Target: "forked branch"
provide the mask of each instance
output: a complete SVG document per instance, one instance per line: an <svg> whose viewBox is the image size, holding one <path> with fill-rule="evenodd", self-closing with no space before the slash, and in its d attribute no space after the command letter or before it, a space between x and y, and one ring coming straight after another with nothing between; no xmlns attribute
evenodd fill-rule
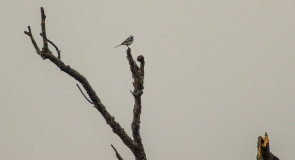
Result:
<svg viewBox="0 0 295 160"><path fill-rule="evenodd" d="M58 49L57 45L56 45L50 40L46 38L46 39L56 50L58 55L58 59L61 59L61 55L60 52L62 52ZM40 33L40 37L41 35L43 37L42 33ZM44 38L45 38L45 37L44 36Z"/></svg>
<svg viewBox="0 0 295 160"><path fill-rule="evenodd" d="M143 147L139 131L140 125L141 103L141 96L143 92L144 65L144 60L143 56L139 56L138 61L142 64L138 67L132 57L130 48L128 48L127 53L127 58L129 62L131 70L134 80L134 88L133 95L135 98L134 115L132 125L133 136L134 140L129 136L115 119L107 110L105 106L101 102L95 91L93 89L88 81L84 76L74 69L67 65L60 59L60 54L58 57L54 56L48 47L48 42L52 44L59 53L59 49L51 41L47 39L45 24L46 15L43 8L41 6L41 35L43 39L43 46L41 52L32 34L30 26L28 27L28 31L25 31L25 34L29 36L36 51L44 60L47 59L57 66L60 70L66 73L70 76L75 79L81 84L88 95L90 99L90 101L82 91L80 87L78 86L83 95L100 113L104 118L106 122L112 129L114 133L118 135L123 142L133 153L136 159L137 160L146 160L146 156ZM116 151L114 147L112 146L114 149Z"/></svg>

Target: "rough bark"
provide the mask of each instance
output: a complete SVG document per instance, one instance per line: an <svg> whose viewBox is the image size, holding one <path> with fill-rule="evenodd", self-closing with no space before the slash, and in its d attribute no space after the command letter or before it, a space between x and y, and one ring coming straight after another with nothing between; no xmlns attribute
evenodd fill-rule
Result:
<svg viewBox="0 0 295 160"><path fill-rule="evenodd" d="M140 133L140 125L141 107L142 109L141 100L141 96L143 93L144 85L143 87L144 81L144 67L145 63L144 58L143 56L139 56L137 59L138 62L140 62L140 67L138 67L131 54L131 50L129 47L127 50L127 58L129 62L131 73L132 71L132 76L134 80L133 84L134 90L132 91L131 92L135 100L135 103L133 111L133 120L131 125L133 137L138 155L138 157L142 157L139 159L146 159L146 157Z"/></svg>

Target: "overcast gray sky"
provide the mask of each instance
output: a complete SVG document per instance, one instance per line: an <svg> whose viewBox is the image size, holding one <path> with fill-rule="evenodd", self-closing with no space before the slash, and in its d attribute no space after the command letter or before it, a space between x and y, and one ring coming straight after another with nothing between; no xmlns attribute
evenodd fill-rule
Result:
<svg viewBox="0 0 295 160"><path fill-rule="evenodd" d="M23 32L30 25L36 39L41 47L40 28L40 7L43 6L47 15L47 36L60 47L63 61L86 76L108 110L121 124L129 134L132 118L133 98L129 91L132 87L132 79L125 53L126 46L114 48L131 34L135 36L135 41L131 46L134 57L143 54L146 60L146 71L141 133L148 159L160 160L177 159L189 160L196 159L209 160L216 159L225 160L234 159L247 160L256 158L257 137L267 131L269 133L272 152L281 159L293 159L295 139L295 69L295 0L249 0L245 1L229 0L160 0L87 0L81 1L59 0L36 0L16 1L0 0L1 31L0 42L1 57L0 62L0 160L30 160L35 159L50 160L54 159L61 160L95 160L99 159L110 160L117 159L109 144L114 144L125 159L134 159L132 154L112 132L100 114L84 99L75 85L76 81L65 74L47 60L43 61L36 53L29 39Z"/></svg>

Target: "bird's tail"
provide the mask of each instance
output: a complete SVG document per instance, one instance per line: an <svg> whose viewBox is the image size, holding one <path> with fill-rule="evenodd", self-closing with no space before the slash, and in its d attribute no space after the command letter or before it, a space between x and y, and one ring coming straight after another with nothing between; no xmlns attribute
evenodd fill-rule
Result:
<svg viewBox="0 0 295 160"><path fill-rule="evenodd" d="M122 44L118 45L114 47L115 48L122 45Z"/></svg>

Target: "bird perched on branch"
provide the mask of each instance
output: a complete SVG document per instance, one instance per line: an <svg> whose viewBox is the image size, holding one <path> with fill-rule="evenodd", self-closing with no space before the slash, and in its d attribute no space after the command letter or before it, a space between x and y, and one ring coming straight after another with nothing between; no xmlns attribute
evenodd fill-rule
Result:
<svg viewBox="0 0 295 160"><path fill-rule="evenodd" d="M133 42L133 40L134 40L132 35L130 35L126 40L119 45L117 46L115 46L115 48L122 45L126 45L129 49L129 44L130 46Z"/></svg>

